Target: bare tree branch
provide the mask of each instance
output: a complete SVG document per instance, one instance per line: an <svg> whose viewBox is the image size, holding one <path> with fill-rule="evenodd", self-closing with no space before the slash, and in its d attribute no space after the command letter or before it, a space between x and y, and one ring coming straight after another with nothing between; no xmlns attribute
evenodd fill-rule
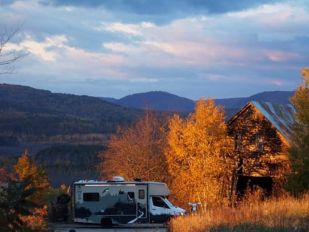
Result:
<svg viewBox="0 0 309 232"><path fill-rule="evenodd" d="M13 38L19 32L21 27L17 27L13 30L9 30L6 28L2 28L0 32L0 75L3 74L8 74L13 73L15 69L14 65L16 61L26 56L28 54L26 53L21 51L11 50L6 50L8 44Z"/></svg>

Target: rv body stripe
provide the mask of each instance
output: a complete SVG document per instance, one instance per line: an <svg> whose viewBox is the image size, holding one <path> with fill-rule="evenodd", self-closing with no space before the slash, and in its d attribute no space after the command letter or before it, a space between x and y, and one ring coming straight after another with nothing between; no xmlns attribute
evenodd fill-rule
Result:
<svg viewBox="0 0 309 232"><path fill-rule="evenodd" d="M116 187L122 186L120 187L127 186L132 186L130 187L135 186L137 185L133 184L125 184L127 185L119 184L110 185L106 184L87 184L83 186L90 187L105 187L118 186Z"/></svg>

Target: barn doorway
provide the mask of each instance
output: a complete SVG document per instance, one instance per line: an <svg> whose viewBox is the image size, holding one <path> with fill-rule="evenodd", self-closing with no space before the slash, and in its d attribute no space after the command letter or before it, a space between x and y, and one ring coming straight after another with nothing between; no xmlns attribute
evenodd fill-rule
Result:
<svg viewBox="0 0 309 232"><path fill-rule="evenodd" d="M242 198L245 194L248 191L252 191L256 189L257 188L259 188L263 190L263 196L267 197L271 196L272 193L273 181L271 177L265 177L245 176L240 176L242 175L238 176L238 179L236 187L236 193L239 198Z"/></svg>

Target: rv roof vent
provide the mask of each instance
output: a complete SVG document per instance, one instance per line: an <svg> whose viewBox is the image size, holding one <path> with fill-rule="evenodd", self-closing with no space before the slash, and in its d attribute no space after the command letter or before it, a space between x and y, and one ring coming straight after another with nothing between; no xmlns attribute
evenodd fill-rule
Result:
<svg viewBox="0 0 309 232"><path fill-rule="evenodd" d="M141 182L143 180L140 178L134 178L134 181L137 182Z"/></svg>
<svg viewBox="0 0 309 232"><path fill-rule="evenodd" d="M126 180L121 176L114 176L112 179L112 181L117 182L122 182Z"/></svg>

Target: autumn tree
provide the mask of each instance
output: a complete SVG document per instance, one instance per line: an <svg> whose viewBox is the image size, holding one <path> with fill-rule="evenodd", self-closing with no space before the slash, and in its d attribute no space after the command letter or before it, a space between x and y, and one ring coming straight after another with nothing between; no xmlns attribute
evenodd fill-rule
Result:
<svg viewBox="0 0 309 232"><path fill-rule="evenodd" d="M199 100L196 104L195 112L191 114L185 120L176 115L169 122L168 146L165 153L168 166L168 170L172 180L171 183L172 194L183 207L188 207L188 202L200 202L203 206L213 204L221 203L227 199L230 185L230 179L232 176L232 163L230 157L232 153L232 141L228 136L225 122L223 109L216 106L214 100Z"/></svg>
<svg viewBox="0 0 309 232"><path fill-rule="evenodd" d="M288 188L296 195L308 191L309 187L309 68L304 68L302 71L302 75L304 80L302 85L298 87L295 93L291 99L296 111L296 122L294 127L294 131L292 141L292 146L290 150L290 156L292 168L293 171L291 176L289 176L288 181Z"/></svg>
<svg viewBox="0 0 309 232"><path fill-rule="evenodd" d="M23 216L21 219L26 225L28 227L34 230L38 230L43 231L44 228L46 228L46 223L45 218L47 214L46 196L48 192L50 186L47 175L44 169L36 164L28 155L26 150L25 153L20 156L14 168L18 181L23 182L27 180L30 180L29 188L33 188L37 190L30 196L30 200L38 206L31 210L32 214L27 216Z"/></svg>
<svg viewBox="0 0 309 232"><path fill-rule="evenodd" d="M153 113L147 110L143 117L140 119L130 127L125 127L119 128L118 132L110 138L106 151L99 154L101 161L99 167L99 171L103 179L109 179L113 176L118 175L122 176L126 179L131 180L135 178L140 178L145 180L160 181L166 181L167 177L167 171L164 153L164 149L166 142L165 120L164 117L158 117Z"/></svg>

